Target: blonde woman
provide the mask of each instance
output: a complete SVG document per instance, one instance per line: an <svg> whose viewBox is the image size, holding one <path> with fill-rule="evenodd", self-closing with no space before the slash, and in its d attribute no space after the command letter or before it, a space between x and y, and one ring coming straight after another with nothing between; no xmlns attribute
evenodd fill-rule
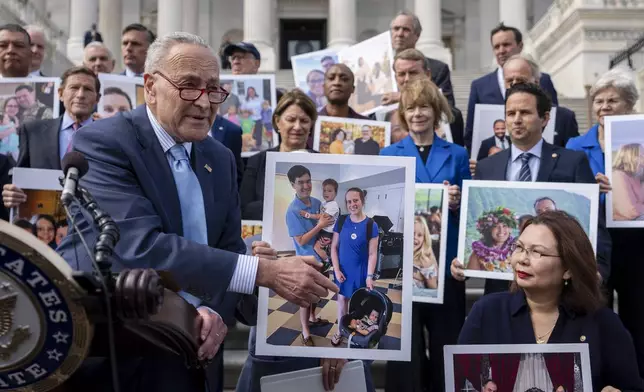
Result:
<svg viewBox="0 0 644 392"><path fill-rule="evenodd" d="M613 169L612 173L613 179L612 189L613 203L613 212L615 220L623 220L627 221L638 220L644 220L644 196L642 189L642 175L644 171L644 149L640 143L632 143L621 146L613 159Z"/></svg>
<svg viewBox="0 0 644 392"><path fill-rule="evenodd" d="M421 289L437 289L438 285L438 263L432 249L432 241L428 226L424 218L416 215L414 223L414 256L413 261L414 271L413 275L414 287Z"/></svg>

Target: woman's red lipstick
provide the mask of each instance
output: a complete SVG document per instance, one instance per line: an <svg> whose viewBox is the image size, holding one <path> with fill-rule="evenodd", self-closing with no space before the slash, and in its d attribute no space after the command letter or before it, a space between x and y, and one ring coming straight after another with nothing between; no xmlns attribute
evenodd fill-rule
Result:
<svg viewBox="0 0 644 392"><path fill-rule="evenodd" d="M529 274L518 270L517 275L520 279L525 279L532 276L532 275Z"/></svg>

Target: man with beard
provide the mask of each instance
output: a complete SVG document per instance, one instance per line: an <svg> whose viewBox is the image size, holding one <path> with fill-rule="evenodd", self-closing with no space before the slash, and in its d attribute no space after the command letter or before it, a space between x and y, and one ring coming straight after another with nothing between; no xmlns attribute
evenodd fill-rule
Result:
<svg viewBox="0 0 644 392"><path fill-rule="evenodd" d="M31 49L31 40L27 30L16 24L5 24L0 27L0 74L2 78L17 77L28 77L30 72L32 54Z"/></svg>

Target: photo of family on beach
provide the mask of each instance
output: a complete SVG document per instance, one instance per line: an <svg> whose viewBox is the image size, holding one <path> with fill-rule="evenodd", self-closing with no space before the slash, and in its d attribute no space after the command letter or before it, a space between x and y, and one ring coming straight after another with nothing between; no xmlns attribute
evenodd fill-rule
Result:
<svg viewBox="0 0 644 392"><path fill-rule="evenodd" d="M612 189L607 195L606 209L607 213L607 227L633 228L644 227L644 136L641 132L644 128L644 115L626 115L624 116L607 116L605 120L606 124L605 166Z"/></svg>
<svg viewBox="0 0 644 392"><path fill-rule="evenodd" d="M391 132L390 129L391 125L390 122L343 118L339 120L337 117L319 116L315 125L314 136L314 143L313 148L321 153L340 154L371 155L379 155L381 149L390 145Z"/></svg>
<svg viewBox="0 0 644 392"><path fill-rule="evenodd" d="M448 204L444 195L446 187L441 184L416 184L414 230L413 282L413 293L415 302L435 303L443 303L443 299L445 268L445 252L447 237Z"/></svg>
<svg viewBox="0 0 644 392"><path fill-rule="evenodd" d="M367 165L358 157L321 154L271 153L267 154L265 202L262 237L274 247L280 256L313 256L320 262L320 270L340 288L339 294L331 293L314 306L302 308L288 302L269 290L260 289L257 341L257 354L274 355L333 357L349 357L357 359L410 359L413 237L403 237L402 232L413 232L413 211L404 205L413 205L414 191L413 159L374 157Z"/></svg>
<svg viewBox="0 0 644 392"><path fill-rule="evenodd" d="M557 210L564 211L577 219L588 235L594 250L596 250L599 197L598 184L544 183L484 181L465 180L463 184L459 234L458 258L465 264L465 276L484 278L512 280L514 276L511 262L512 248L522 225L527 219L547 211Z"/></svg>

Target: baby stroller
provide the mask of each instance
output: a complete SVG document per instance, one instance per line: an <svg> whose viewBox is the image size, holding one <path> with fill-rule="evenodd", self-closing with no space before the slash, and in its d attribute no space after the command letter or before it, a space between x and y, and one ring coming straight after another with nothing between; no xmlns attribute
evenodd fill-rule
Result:
<svg viewBox="0 0 644 392"><path fill-rule="evenodd" d="M348 340L348 348L377 348L377 347L382 336L386 335L388 325L391 321L393 309L392 301L384 294L376 290L369 291L367 288L361 288L354 293L349 300L348 313L341 318L339 324L340 335ZM379 327L365 335L358 333L350 327L351 320L360 320L364 317L369 315L374 309L379 313L377 325Z"/></svg>

